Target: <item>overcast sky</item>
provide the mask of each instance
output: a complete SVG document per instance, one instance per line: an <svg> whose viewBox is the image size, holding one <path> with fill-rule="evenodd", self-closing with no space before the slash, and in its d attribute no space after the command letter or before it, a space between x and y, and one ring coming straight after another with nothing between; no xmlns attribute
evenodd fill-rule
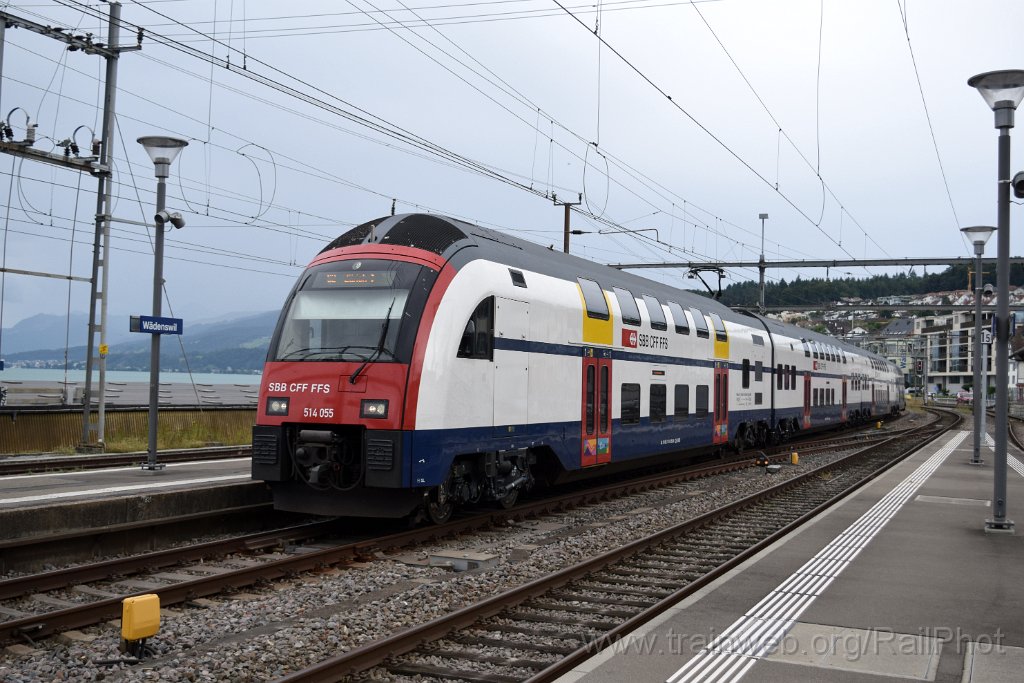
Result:
<svg viewBox="0 0 1024 683"><path fill-rule="evenodd" d="M551 201L584 197L572 226L590 233L573 237L572 252L603 263L758 259L763 212L767 260L970 256L959 227L996 222L996 135L992 112L966 80L978 72L1023 67L1024 2L987 0L710 0L698 3L638 0L584 4L535 0L375 2L155 0L123 3L121 45L135 44L135 25L147 29L141 52L124 52L119 61L114 216L135 222L152 217L156 186L152 165L135 138L152 134L178 135L191 141L172 168L167 204L184 215L187 226L166 234L164 314L195 322L245 312L278 309L302 267L330 240L354 225L396 211L430 211L454 216L561 249L563 209ZM5 155L0 158L3 267L88 278L91 269L96 180L89 176ZM37 149L52 151L75 131L83 153L101 120L103 61L21 28L6 30L0 112L23 140L26 114L38 127ZM152 231L135 224L113 224L109 296L111 326L127 325L127 314L151 312ZM88 311L89 284L9 274L2 279L2 327L41 312ZM106 38L106 3L65 1L10 3L4 9L16 16ZM692 288L680 270L645 270L646 276ZM1024 131L1016 131L1013 171L1024 169ZM771 279L824 276L825 271L768 271ZM727 282L758 278L755 270L730 270ZM834 277L869 274L859 268L830 272ZM1011 219L1020 230L1021 207L1013 205ZM1021 253L1016 232L1010 251Z"/></svg>

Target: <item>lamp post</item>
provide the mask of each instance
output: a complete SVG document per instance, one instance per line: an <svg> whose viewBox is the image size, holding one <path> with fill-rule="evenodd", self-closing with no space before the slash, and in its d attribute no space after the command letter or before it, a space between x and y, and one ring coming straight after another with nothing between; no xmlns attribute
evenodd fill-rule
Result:
<svg viewBox="0 0 1024 683"><path fill-rule="evenodd" d="M973 242L975 258L975 285L974 289L975 317L973 351L973 388L974 436L972 457L969 464L982 464L981 453L981 444L984 438L984 426L983 417L985 409L985 402L978 399L981 388L982 366L982 320L981 309L982 287L982 259L987 241L996 229L990 226L973 226L961 228L961 232Z"/></svg>
<svg viewBox="0 0 1024 683"><path fill-rule="evenodd" d="M165 211L166 193L166 180L169 176L171 165L179 153L189 143L182 139L164 136L143 136L137 140L145 149L154 164L157 187L154 239L153 318L161 317L162 302L164 230L167 222L171 222L176 228L184 225L179 214L172 217ZM147 460L141 468L148 470L158 470L164 468L163 464L157 464L157 442L160 348L160 334L154 332L151 336L151 356L148 423L148 441Z"/></svg>
<svg viewBox="0 0 1024 683"><path fill-rule="evenodd" d="M998 131L997 216L997 302L995 322L996 330L995 350L996 362L995 448L994 455L994 487L992 505L992 518L986 521L985 532L1013 533L1014 523L1006 518L1007 468L1009 305L1009 256L1010 130L1014 125L1014 113L1024 95L1024 70L1005 70L983 73L968 79L968 85L977 89L995 114L995 127Z"/></svg>
<svg viewBox="0 0 1024 683"><path fill-rule="evenodd" d="M761 240L761 245L759 263L759 313L764 316L765 310L765 274L766 264L764 254L764 243L765 221L768 217L768 213L760 213L758 218L762 221Z"/></svg>

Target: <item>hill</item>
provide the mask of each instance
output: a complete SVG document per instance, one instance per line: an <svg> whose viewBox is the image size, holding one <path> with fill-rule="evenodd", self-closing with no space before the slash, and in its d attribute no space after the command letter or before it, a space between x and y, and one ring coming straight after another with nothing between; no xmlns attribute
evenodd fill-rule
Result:
<svg viewBox="0 0 1024 683"><path fill-rule="evenodd" d="M166 335L161 345L161 368L170 371L215 372L257 372L262 369L271 336L278 317L278 311L269 311L226 320L186 325L182 336ZM106 365L108 370L129 370L144 371L149 369L150 339L148 335L125 333L117 335L118 343L108 339L110 347ZM40 342L54 339L42 333L36 337L36 348L8 352L6 330L4 340L4 356L8 366L39 367L64 367L65 348L38 348ZM67 361L70 368L81 369L85 367L86 348L83 331L82 344L67 349ZM30 328L36 330L52 329L53 322L44 318L57 318L62 329L66 318L58 316L33 316ZM62 342L65 336L62 330L58 341ZM23 347L27 342L20 340L19 345Z"/></svg>
<svg viewBox="0 0 1024 683"><path fill-rule="evenodd" d="M902 273L895 275L882 275L859 279L854 278L826 279L819 278L805 279L798 277L790 283L785 280L765 283L765 303L771 306L804 305L824 304L850 298L875 299L888 296L915 295L966 289L968 281L968 266L952 266L940 273L922 275ZM722 290L721 301L729 306L756 307L759 300L758 282L741 282L732 284ZM1010 287L1024 285L1024 266L1014 264L1011 268ZM986 280L994 283L994 275L986 269Z"/></svg>

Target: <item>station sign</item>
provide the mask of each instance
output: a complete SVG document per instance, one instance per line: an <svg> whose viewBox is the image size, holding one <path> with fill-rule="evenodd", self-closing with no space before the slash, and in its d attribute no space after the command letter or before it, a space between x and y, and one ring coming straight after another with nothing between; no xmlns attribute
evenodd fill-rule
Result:
<svg viewBox="0 0 1024 683"><path fill-rule="evenodd" d="M130 316L130 332L134 332L154 334L172 334L181 335L183 332L183 319L166 317L148 316L143 316Z"/></svg>

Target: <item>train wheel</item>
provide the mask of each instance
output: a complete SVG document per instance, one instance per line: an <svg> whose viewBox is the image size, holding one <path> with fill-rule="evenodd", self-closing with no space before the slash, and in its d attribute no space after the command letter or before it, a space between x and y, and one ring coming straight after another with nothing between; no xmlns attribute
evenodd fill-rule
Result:
<svg viewBox="0 0 1024 683"><path fill-rule="evenodd" d="M455 505L450 495L450 476L439 486L434 488L428 495L424 508L429 521L435 524L444 524L450 519L454 511Z"/></svg>
<svg viewBox="0 0 1024 683"><path fill-rule="evenodd" d="M503 509L509 509L513 507L518 500L520 489L516 488L501 498L497 499L499 506Z"/></svg>

